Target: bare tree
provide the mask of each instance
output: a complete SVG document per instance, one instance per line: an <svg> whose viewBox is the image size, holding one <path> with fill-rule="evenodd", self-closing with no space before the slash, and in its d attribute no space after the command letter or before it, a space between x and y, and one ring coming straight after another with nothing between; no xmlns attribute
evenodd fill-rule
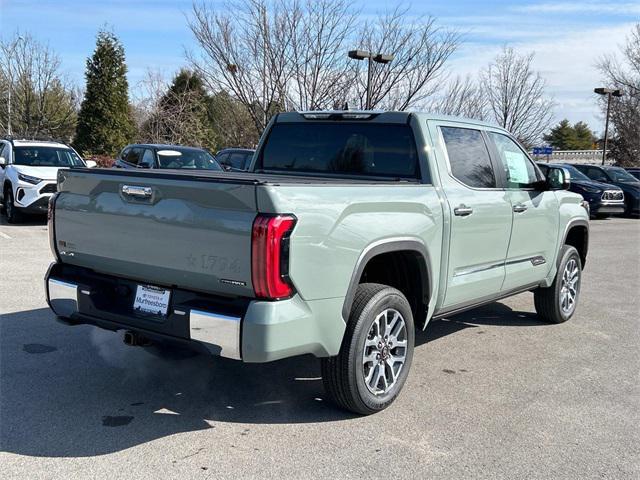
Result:
<svg viewBox="0 0 640 480"><path fill-rule="evenodd" d="M265 0L246 0L236 3L227 3L224 9L216 11L208 3L194 4L189 25L201 49L200 55L189 55L195 70L199 72L213 91L230 91L247 109L258 132L263 130L271 114L281 109L286 97L286 86L292 62L290 53L291 41L290 17L296 14L284 0L269 2Z"/></svg>
<svg viewBox="0 0 640 480"><path fill-rule="evenodd" d="M501 126L513 133L521 143L528 147L533 146L540 138L549 125L552 117L553 101L545 96L546 83L539 73L534 71L532 65L534 54L520 55L512 48L504 47L502 52L498 54L492 63L482 72L480 77L489 106L489 115Z"/></svg>
<svg viewBox="0 0 640 480"><path fill-rule="evenodd" d="M366 64L347 59L348 49L357 48L396 55L392 63L385 65L373 64L372 107L403 110L419 104L435 90L435 82L444 72L445 63L458 46L459 36L456 32L440 29L433 17L413 19L407 9L397 8L375 21L361 22L348 0L239 0L226 4L219 10L209 4L194 4L190 27L200 47L199 53L188 55L194 67L202 75L212 92L227 92L242 104L253 120L256 132L261 132L272 114L287 109L325 109L346 103L363 107L366 88Z"/></svg>
<svg viewBox="0 0 640 480"><path fill-rule="evenodd" d="M45 44L40 43L28 34L19 35L17 32L12 39L0 42L0 74L4 77L1 83L12 90L12 129L15 134L21 136L53 136L70 140L75 128L79 98L79 93L64 76L60 71L61 63L60 58ZM8 114L6 102L0 102L0 117L3 126L6 130ZM12 73L11 78L7 77L9 69ZM22 37L18 42L18 35Z"/></svg>
<svg viewBox="0 0 640 480"><path fill-rule="evenodd" d="M290 5L291 13L287 15L289 28L291 32L291 61L292 70L289 76L287 100L287 108L301 110L309 110L328 109L339 103L344 104L355 79L356 67L346 54L350 47L349 42L353 34L356 23L356 13L350 9L348 0L307 0L304 4L295 2Z"/></svg>
<svg viewBox="0 0 640 480"><path fill-rule="evenodd" d="M429 104L429 110L438 113L454 116L458 116L480 120L484 120L487 115L487 111L488 103L487 98L483 90L471 76L467 75L466 77L457 76L447 84L446 90L437 98Z"/></svg>
<svg viewBox="0 0 640 480"><path fill-rule="evenodd" d="M609 155L620 164L637 166L640 162L640 24L636 24L622 49L622 58L615 55L606 56L599 62L598 67L602 74L607 85L622 90L623 97L613 97L611 105L611 121L615 133ZM603 104L603 109L607 107Z"/></svg>
<svg viewBox="0 0 640 480"><path fill-rule="evenodd" d="M143 78L137 83L135 88L132 93L132 104L134 117L136 124L137 130L140 131L144 124L154 113L157 109L162 97L169 87L169 83L165 77L164 73L159 70L147 69Z"/></svg>
<svg viewBox="0 0 640 480"><path fill-rule="evenodd" d="M437 88L436 80L440 79L445 72L444 65L460 44L460 34L453 30L444 29L438 26L434 17L412 19L407 8L398 7L373 22L365 23L359 43L363 48L373 53L390 54L394 56L393 62L386 64L373 63L373 69L371 91L371 106L391 110L405 110L421 103L435 92ZM365 64L358 73L357 97L361 108L365 105L367 75Z"/></svg>

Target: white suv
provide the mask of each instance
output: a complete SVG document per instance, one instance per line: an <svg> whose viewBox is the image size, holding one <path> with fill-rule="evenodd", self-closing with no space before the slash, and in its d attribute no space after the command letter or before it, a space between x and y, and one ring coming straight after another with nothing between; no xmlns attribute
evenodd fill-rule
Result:
<svg viewBox="0 0 640 480"><path fill-rule="evenodd" d="M30 140L10 140L0 139L0 196L9 223L17 223L23 213L47 213L49 198L56 192L57 184L57 173L60 168L95 166L95 162L85 162L74 149L64 144L55 142Z"/></svg>

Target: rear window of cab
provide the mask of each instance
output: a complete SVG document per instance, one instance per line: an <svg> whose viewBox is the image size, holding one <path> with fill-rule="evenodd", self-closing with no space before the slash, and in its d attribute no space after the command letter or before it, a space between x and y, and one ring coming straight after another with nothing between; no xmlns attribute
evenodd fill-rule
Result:
<svg viewBox="0 0 640 480"><path fill-rule="evenodd" d="M410 126L405 124L360 123L339 122L331 123L299 122L301 123L276 123L272 127L258 159L255 169L271 172L317 174L382 177L392 179L420 179L419 161L413 132Z"/></svg>

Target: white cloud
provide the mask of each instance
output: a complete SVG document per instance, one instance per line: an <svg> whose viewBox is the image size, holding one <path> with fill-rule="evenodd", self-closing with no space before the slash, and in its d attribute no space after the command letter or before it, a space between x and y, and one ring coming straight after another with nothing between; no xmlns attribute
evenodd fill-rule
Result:
<svg viewBox="0 0 640 480"><path fill-rule="evenodd" d="M521 6L513 7L513 11L528 13L545 13L549 14L568 13L576 14L587 13L630 15L640 14L640 3L636 2L590 2L582 1L580 2L560 2L532 4Z"/></svg>
<svg viewBox="0 0 640 480"><path fill-rule="evenodd" d="M538 38L508 43L518 51L524 53L535 52L534 66L546 80L549 94L556 100L555 119L567 118L573 122L584 120L595 130L601 130L600 114L593 88L601 85L601 77L595 65L602 56L616 52L630 32L633 24L629 23L597 28L569 29L550 29L545 38ZM450 63L454 74L476 74L491 61L500 50L501 44L464 44Z"/></svg>

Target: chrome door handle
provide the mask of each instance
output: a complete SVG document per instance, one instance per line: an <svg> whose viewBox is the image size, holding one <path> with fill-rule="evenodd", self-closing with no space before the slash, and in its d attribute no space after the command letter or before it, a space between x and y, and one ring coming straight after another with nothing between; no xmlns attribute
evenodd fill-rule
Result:
<svg viewBox="0 0 640 480"><path fill-rule="evenodd" d="M152 196L152 188L150 187L139 186L123 185L121 189L122 193L126 195L143 198L148 198Z"/></svg>
<svg viewBox="0 0 640 480"><path fill-rule="evenodd" d="M454 214L457 216L467 216L472 214L473 213L473 209L463 204L461 204L461 205L455 208L454 209Z"/></svg>
<svg viewBox="0 0 640 480"><path fill-rule="evenodd" d="M522 204L517 204L513 206L513 211L517 213L521 213L526 211L528 207L526 205Z"/></svg>

